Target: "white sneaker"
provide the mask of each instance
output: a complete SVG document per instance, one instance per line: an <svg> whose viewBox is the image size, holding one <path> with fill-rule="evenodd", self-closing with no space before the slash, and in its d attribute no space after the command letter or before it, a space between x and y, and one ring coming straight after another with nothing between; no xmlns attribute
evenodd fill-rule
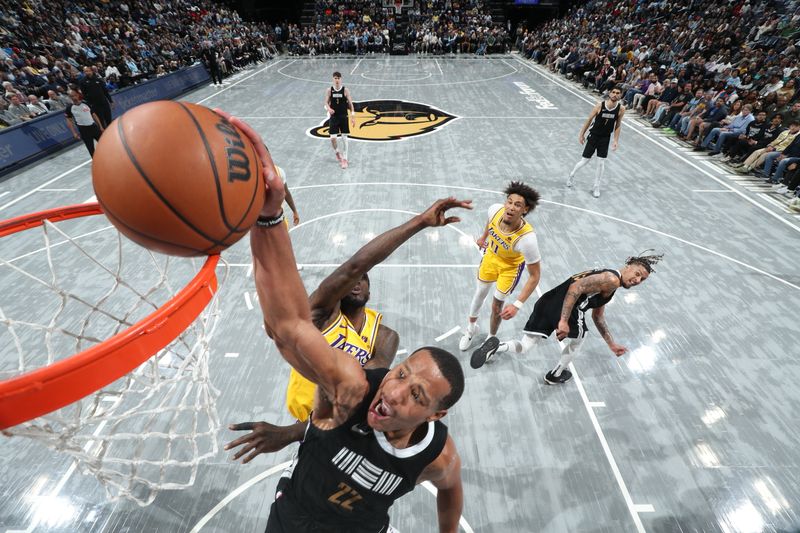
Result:
<svg viewBox="0 0 800 533"><path fill-rule="evenodd" d="M510 346L508 342L500 342L497 349L496 349L495 353L503 353L511 350Z"/></svg>
<svg viewBox="0 0 800 533"><path fill-rule="evenodd" d="M566 184L567 187L569 188L573 187L574 183L574 177L573 175L569 175Z"/></svg>
<svg viewBox="0 0 800 533"><path fill-rule="evenodd" d="M773 190L775 193L782 194L788 192L788 186L780 184L776 184L778 185L773 186Z"/></svg>
<svg viewBox="0 0 800 533"><path fill-rule="evenodd" d="M788 208L796 212L800 212L800 198L796 198L790 202Z"/></svg>
<svg viewBox="0 0 800 533"><path fill-rule="evenodd" d="M478 332L478 326L476 325L474 329L470 333L469 329L465 329L463 334L459 342L459 348L461 351L465 351L469 349L472 340Z"/></svg>
<svg viewBox="0 0 800 533"><path fill-rule="evenodd" d="M593 189L592 194L594 198L599 198L600 196L600 187L599 185L595 185Z"/></svg>

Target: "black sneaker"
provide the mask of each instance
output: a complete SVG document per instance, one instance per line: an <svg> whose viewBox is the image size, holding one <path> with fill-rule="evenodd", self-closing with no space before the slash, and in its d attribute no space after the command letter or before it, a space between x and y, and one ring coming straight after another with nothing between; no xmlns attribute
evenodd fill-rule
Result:
<svg viewBox="0 0 800 533"><path fill-rule="evenodd" d="M545 383L551 385L556 385L565 383L571 379L572 379L572 373L568 370L564 369L559 376L555 376L551 370L545 375L544 380Z"/></svg>
<svg viewBox="0 0 800 533"><path fill-rule="evenodd" d="M497 337L491 337L486 339L480 347L474 351L471 357L470 364L473 369L477 369L483 366L494 354L499 346L500 342Z"/></svg>

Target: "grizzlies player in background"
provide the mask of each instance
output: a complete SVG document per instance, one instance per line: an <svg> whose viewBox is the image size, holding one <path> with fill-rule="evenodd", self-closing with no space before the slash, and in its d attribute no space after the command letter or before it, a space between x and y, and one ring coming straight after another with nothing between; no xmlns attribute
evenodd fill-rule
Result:
<svg viewBox="0 0 800 533"><path fill-rule="evenodd" d="M505 204L495 204L489 207L488 218L483 234L478 238L477 243L484 253L478 272L476 289L470 306L467 327L459 343L460 351L467 351L478 330L477 320L480 309L491 288L495 287L492 304L489 333L486 339L471 357L471 367L476 368L483 366L489 354L498 348L499 341L496 336L501 319L507 320L513 318L538 285L540 277L540 255L537 238L532 225L523 218L535 208L539 200L539 193L521 182L511 182L504 192L507 196ZM504 301L514 290L526 268L529 276L517 301L502 308Z"/></svg>
<svg viewBox="0 0 800 533"><path fill-rule="evenodd" d="M355 113L349 89L343 86L341 80L341 72L333 72L333 86L328 88L326 92L325 106L329 116L329 130L330 140L342 169L346 169L348 165L348 153L347 138L350 132L350 127L355 127ZM349 112L349 124L348 121L348 110Z"/></svg>
<svg viewBox="0 0 800 533"><path fill-rule="evenodd" d="M591 308L594 323L609 348L618 357L627 352L627 348L615 342L605 321L605 306L613 297L617 288L629 289L644 282L653 271L653 266L662 259L663 254L634 256L627 259L624 267L619 270L609 269L595 269L575 274L558 286L542 295L537 302L524 330L523 339L502 342L494 353L510 352L520 354L541 343L555 331L558 341L569 339L562 351L559 363L543 378L547 384L563 384L573 377L568 367L581 345L586 332L585 313Z"/></svg>
<svg viewBox="0 0 800 533"><path fill-rule="evenodd" d="M620 88L614 87L609 94L608 99L597 104L582 127L579 136L579 143L585 145L581 160L575 166L568 176L567 187L572 187L574 183L574 177L577 170L589 163L592 157L596 151L599 160L592 194L597 199L600 195L600 185L605 171L605 163L612 134L614 138L611 147L613 151L617 150L625 108L621 102L622 93ZM586 130L589 130L589 137L585 139Z"/></svg>

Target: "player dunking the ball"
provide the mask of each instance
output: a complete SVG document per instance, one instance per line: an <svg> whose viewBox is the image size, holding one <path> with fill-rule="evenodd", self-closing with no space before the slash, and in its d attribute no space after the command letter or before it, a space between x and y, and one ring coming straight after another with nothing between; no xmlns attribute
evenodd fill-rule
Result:
<svg viewBox="0 0 800 533"><path fill-rule="evenodd" d="M477 286L470 306L467 327L459 343L460 350L467 351L478 330L477 320L480 309L491 288L495 287L492 304L488 336L481 346L472 354L471 363L472 368L480 368L497 348L499 341L496 336L501 319L512 319L537 287L540 277L540 255L537 238L532 225L523 218L537 206L540 197L537 191L521 182L511 182L504 191L507 196L505 204L493 204L488 211L488 219L483 233L477 240L478 246L485 250L477 275ZM526 268L529 276L518 299L514 303L503 306L505 299L513 292Z"/></svg>
<svg viewBox="0 0 800 533"><path fill-rule="evenodd" d="M523 331L524 335L521 340L514 340L500 343L495 353L511 352L521 354L541 343L555 331L558 341L569 339L563 349L558 364L543 378L547 384L563 384L573 377L568 367L573 358L577 354L587 330L584 314L591 309L593 322L614 355L620 356L627 352L627 348L615 342L605 321L605 305L611 301L618 288L629 289L643 283L653 271L653 266L662 259L663 254L630 256L621 269L595 269L582 272L571 276L560 285L543 294L536 303Z"/></svg>
<svg viewBox="0 0 800 533"><path fill-rule="evenodd" d="M326 90L325 106L329 116L329 132L331 143L342 169L346 169L348 165L348 136L350 132L350 127L355 127L355 113L349 89L342 85L341 72L333 72L333 85Z"/></svg>
<svg viewBox="0 0 800 533"><path fill-rule="evenodd" d="M573 187L575 173L582 167L587 165L596 151L598 158L598 165L592 193L595 198L600 197L600 186L604 175L606 159L608 155L608 149L612 134L614 138L611 144L612 150L617 151L625 108L620 101L622 94L620 87L614 87L610 92L607 100L602 101L595 106L581 129L579 136L579 143L585 145L581 160L575 166L568 176L567 187ZM585 139L586 130L589 130L589 137Z"/></svg>
<svg viewBox="0 0 800 533"><path fill-rule="evenodd" d="M389 527L388 511L394 501L426 479L436 487L439 531L456 533L463 503L459 455L441 419L463 394L464 374L455 356L437 347L420 348L394 369L364 370L352 356L330 346L314 324L303 283L293 266L294 258L290 240L282 218L283 189L268 154L251 128L234 117L230 120L252 139L264 164L267 190L259 218L250 235L256 285L267 331L285 360L319 386L315 407L302 439L297 465L286 491L272 504L266 533L381 533ZM432 212L415 217L415 225L440 226L459 221L457 217L447 217L449 207L469 207L469 203L450 198Z"/></svg>

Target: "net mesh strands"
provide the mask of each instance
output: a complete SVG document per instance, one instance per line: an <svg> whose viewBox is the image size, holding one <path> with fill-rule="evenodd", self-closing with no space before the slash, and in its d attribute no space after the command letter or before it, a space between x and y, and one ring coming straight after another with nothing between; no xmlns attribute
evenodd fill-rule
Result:
<svg viewBox="0 0 800 533"><path fill-rule="evenodd" d="M53 223L48 219L39 227L2 238L4 257L0 259L1 296L0 303L0 384L90 349L127 330L165 305L197 275L203 261L158 255L136 245L121 236L103 217L94 216ZM209 370L210 343L219 318L219 303L215 293L197 318L171 342L154 354L141 354L142 363L94 393L40 417L4 429L5 436L31 438L74 459L79 470L95 476L105 487L110 499L126 498L144 506L152 502L160 490L184 488L194 483L199 462L218 453L217 433L220 426L215 405L219 392L212 385ZM169 318L166 314L149 329L159 328ZM86 380L94 378L87 371Z"/></svg>

